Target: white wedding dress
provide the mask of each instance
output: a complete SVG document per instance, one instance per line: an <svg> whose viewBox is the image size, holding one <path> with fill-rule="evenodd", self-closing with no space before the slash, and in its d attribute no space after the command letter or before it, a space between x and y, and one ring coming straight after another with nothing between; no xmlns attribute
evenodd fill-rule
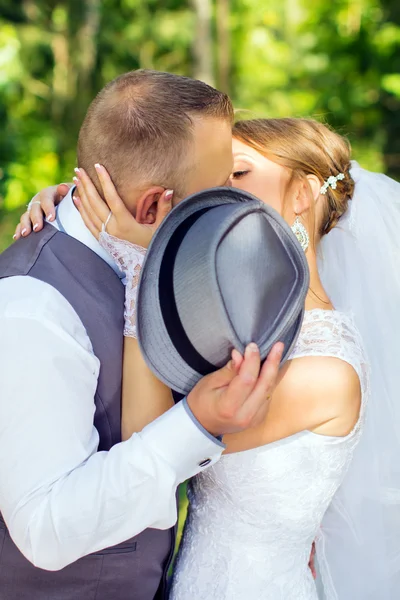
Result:
<svg viewBox="0 0 400 600"><path fill-rule="evenodd" d="M306 313L302 329L291 359L307 356L325 356L336 357L352 365L360 378L362 393L362 402L359 420L351 433L344 438L330 437L304 431L262 447L223 456L219 462L193 479L189 487L190 505L183 538L173 578L170 600L313 600L318 598L315 584L308 565L312 543L319 535L323 517L348 468L361 433L368 390L367 368L360 339L351 319L342 313L334 311L314 310Z"/></svg>

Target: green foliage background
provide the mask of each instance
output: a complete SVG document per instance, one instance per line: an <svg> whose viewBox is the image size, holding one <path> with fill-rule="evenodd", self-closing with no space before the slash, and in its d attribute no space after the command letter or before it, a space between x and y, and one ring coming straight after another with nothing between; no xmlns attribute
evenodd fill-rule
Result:
<svg viewBox="0 0 400 600"><path fill-rule="evenodd" d="M88 103L103 84L122 72L140 67L160 69L203 78L230 93L237 107L251 110L256 116L313 116L327 121L352 140L355 157L366 167L400 177L400 4L397 0L254 0L0 0L0 249L8 245L13 228L23 206L39 188L64 180L71 181L77 134Z"/></svg>

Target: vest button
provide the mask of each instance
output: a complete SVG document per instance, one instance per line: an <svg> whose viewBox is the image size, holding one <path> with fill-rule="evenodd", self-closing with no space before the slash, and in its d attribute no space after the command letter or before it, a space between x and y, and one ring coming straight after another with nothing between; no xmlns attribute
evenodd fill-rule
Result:
<svg viewBox="0 0 400 600"><path fill-rule="evenodd" d="M200 468L201 467L205 467L208 466L211 462L211 460L212 459L208 458L204 460L199 463Z"/></svg>

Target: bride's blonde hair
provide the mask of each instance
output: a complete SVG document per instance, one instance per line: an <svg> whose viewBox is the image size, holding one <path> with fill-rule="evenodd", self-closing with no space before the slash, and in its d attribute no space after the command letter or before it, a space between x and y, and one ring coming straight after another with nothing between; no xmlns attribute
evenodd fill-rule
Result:
<svg viewBox="0 0 400 600"><path fill-rule="evenodd" d="M340 218L346 211L354 190L354 182L350 174L350 161L351 149L349 141L333 131L327 126L312 119L294 118L280 118L275 119L258 119L238 121L234 126L233 136L254 149L274 162L292 170L292 181L298 178L303 178L311 174L317 176L322 185L329 177L344 173L344 179L337 181L336 189L329 187L325 196L322 219L318 226L317 235L322 236L334 228Z"/></svg>

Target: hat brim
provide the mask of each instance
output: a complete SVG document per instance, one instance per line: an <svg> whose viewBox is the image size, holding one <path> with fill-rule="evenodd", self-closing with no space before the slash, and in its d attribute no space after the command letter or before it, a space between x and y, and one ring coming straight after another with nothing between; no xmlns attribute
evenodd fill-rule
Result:
<svg viewBox="0 0 400 600"><path fill-rule="evenodd" d="M142 354L149 367L159 379L172 389L184 395L188 394L205 373L199 373L188 364L174 346L165 323L161 304L162 300L162 292L159 285L161 268L165 252L172 236L183 223L198 213L211 208L225 204L254 202L259 206L261 202L250 194L234 188L223 187L206 190L189 197L174 208L158 229L149 247L139 283L137 303L137 327L138 339ZM285 327L280 330L278 339L285 339L285 348L283 362L288 357L300 330L304 312L304 307L290 314ZM305 260L299 245L298 263L301 280L300 296L308 285L308 275L304 268ZM276 217L277 213L272 208L263 206ZM295 241L293 252L297 253L297 241Z"/></svg>

